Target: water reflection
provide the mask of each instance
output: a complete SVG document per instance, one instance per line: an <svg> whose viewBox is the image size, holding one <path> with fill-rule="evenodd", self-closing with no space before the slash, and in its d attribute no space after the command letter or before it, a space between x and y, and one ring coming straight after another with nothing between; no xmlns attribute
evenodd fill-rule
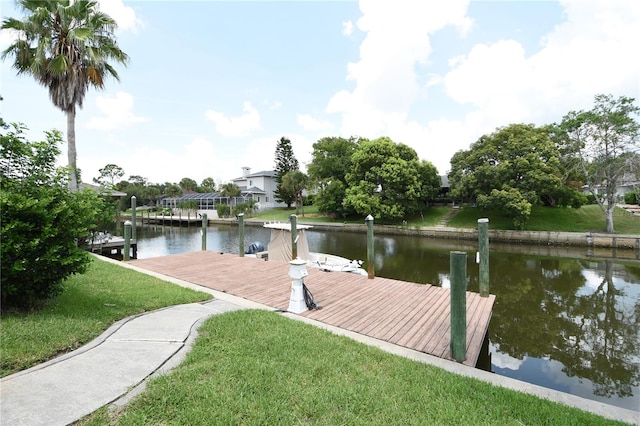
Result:
<svg viewBox="0 0 640 426"><path fill-rule="evenodd" d="M499 374L547 387L626 408L640 411L640 261L589 258L577 251L543 247L509 246L491 244L490 265L491 291L496 297L489 333L492 370ZM449 251L466 251L468 255L468 289L478 292L478 268L475 262L476 244L405 236L377 236L375 242L375 275L407 281L445 286L449 285ZM201 249L200 229L168 228L163 229L139 229L139 257L151 257ZM310 230L308 234L310 250L332 253L349 258L366 260L366 235L336 232L321 232ZM215 251L238 253L237 227L209 227L207 235L208 249ZM245 230L245 246L254 241L268 242L269 230L247 226Z"/></svg>

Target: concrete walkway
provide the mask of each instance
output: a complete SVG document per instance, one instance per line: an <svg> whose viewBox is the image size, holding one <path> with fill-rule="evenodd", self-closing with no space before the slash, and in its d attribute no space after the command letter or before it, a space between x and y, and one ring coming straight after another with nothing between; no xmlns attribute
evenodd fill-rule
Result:
<svg viewBox="0 0 640 426"><path fill-rule="evenodd" d="M237 305L217 299L203 304L196 303L171 307L119 321L91 343L75 351L42 364L6 377L0 380L0 419L4 425L67 425L120 398L124 395L131 396L131 388L141 384L152 374L166 371L179 363L184 358L197 334L197 328L207 317L241 308Z"/></svg>
<svg viewBox="0 0 640 426"><path fill-rule="evenodd" d="M112 261L122 266L155 276L181 286L207 292L217 297L214 301L176 306L125 319L116 323L91 343L73 352L0 380L0 420L3 425L66 425L76 421L105 405L123 405L143 390L147 378L167 372L181 362L197 336L197 329L204 320L213 315L240 309L274 309L246 299L198 286L191 283L148 271L126 263ZM640 426L640 412L621 408L520 381L436 357L290 313L282 313L286 317L313 325L381 349L393 354L438 367L453 373L475 378L495 385L534 395L609 418Z"/></svg>

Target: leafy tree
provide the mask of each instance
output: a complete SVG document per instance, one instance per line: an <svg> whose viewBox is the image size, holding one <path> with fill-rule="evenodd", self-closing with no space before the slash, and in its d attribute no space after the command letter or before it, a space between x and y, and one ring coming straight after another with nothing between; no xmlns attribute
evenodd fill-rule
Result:
<svg viewBox="0 0 640 426"><path fill-rule="evenodd" d="M17 31L18 37L3 53L3 59L10 54L14 59L13 66L19 74L29 74L39 83L47 88L53 104L67 115L67 131L68 157L70 178L69 185L72 190L78 190L78 171L76 161L75 120L77 106L82 107L84 98L89 87L104 88L104 79L110 75L119 80L118 74L109 61L126 64L129 57L118 47L114 34L117 24L113 19L99 10L97 2L84 0L53 0L47 1L17 0L17 5L26 15L22 21L14 18L4 18L1 29L11 29Z"/></svg>
<svg viewBox="0 0 640 426"><path fill-rule="evenodd" d="M104 187L110 188L114 188L117 180L121 178L125 174L124 170L120 167L114 164L108 164L99 170L100 176L93 179L94 183L98 184Z"/></svg>
<svg viewBox="0 0 640 426"><path fill-rule="evenodd" d="M88 189L84 191L71 191L68 187L68 170L56 168L55 163L60 151L58 146L62 141L62 135L56 131L46 132L46 141L29 142L24 137L25 126L14 124L12 128L0 134L1 145L0 166L0 219L1 223L0 250L2 254L1 271L1 300L3 309L12 307L31 308L54 296L63 290L62 281L71 274L83 272L90 261L87 252L78 246L78 242L89 237L90 231L96 227L97 214L103 207L101 200L96 192Z"/></svg>
<svg viewBox="0 0 640 426"><path fill-rule="evenodd" d="M572 205L577 208L584 202L584 198L575 187L567 185L566 172L560 159L560 153L551 136L552 130L551 126L537 127L532 124L512 124L489 135L484 135L467 150L456 152L451 161L452 168L449 177L452 196L460 199L475 200L483 207L492 207L504 211L512 217L517 228L521 228L528 221L532 204L559 205Z"/></svg>
<svg viewBox="0 0 640 426"><path fill-rule="evenodd" d="M208 177L204 179L203 180L200 186L201 191L205 193L212 193L216 191L216 184L213 178L212 177Z"/></svg>
<svg viewBox="0 0 640 426"><path fill-rule="evenodd" d="M275 173L276 189L274 192L275 200L278 202L283 202L287 204L287 208L290 208L295 199L295 194L282 187L282 180L284 175L289 172L299 170L299 165L298 161L295 157L290 140L284 137L282 137L277 144L275 154Z"/></svg>
<svg viewBox="0 0 640 426"><path fill-rule="evenodd" d="M636 117L640 114L640 107L634 105L635 99L623 96L616 99L611 95L596 95L593 109L586 111L572 111L565 116L558 127L560 134L559 138L565 151L567 163L584 176L586 186L605 215L606 232L614 233L614 221L613 214L616 204L616 189L625 175L637 175L640 168L640 162L634 153L640 149L639 135L640 127Z"/></svg>
<svg viewBox="0 0 640 426"><path fill-rule="evenodd" d="M302 211L302 215L304 216L303 197L303 192L307 185L308 181L308 176L299 170L295 170L287 173L283 176L282 181L282 187L286 192L294 194L294 198L296 205L296 214L298 214L301 207Z"/></svg>
<svg viewBox="0 0 640 426"><path fill-rule="evenodd" d="M415 151L408 146L401 143L397 144L387 137L383 137L375 140L362 142L352 156L352 169L346 176L349 186L346 190L344 202L346 208L351 208L359 214L364 215L370 214L376 218L392 220L406 217L417 213L426 207L426 201L436 195L440 188L440 180L434 166L428 162L419 160Z"/></svg>
<svg viewBox="0 0 640 426"><path fill-rule="evenodd" d="M319 189L315 201L320 212L334 214L342 217L354 212L343 207L343 202L347 185L346 176L351 169L351 157L358 147L359 143L365 140L352 137L348 139L337 137L328 137L318 140L313 146L312 161L308 166L309 180Z"/></svg>
<svg viewBox="0 0 640 426"><path fill-rule="evenodd" d="M221 195L229 198L229 215L233 215L233 199L241 195L241 190L234 182L229 182L221 186L220 191Z"/></svg>
<svg viewBox="0 0 640 426"><path fill-rule="evenodd" d="M185 177L186 178L182 178L178 185L182 188L183 191L191 190L189 191L196 191L198 187L197 182L191 178Z"/></svg>

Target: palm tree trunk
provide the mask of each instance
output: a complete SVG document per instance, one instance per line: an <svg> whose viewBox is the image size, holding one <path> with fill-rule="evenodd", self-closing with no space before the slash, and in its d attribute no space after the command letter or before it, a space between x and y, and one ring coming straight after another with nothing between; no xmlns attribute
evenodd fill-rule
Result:
<svg viewBox="0 0 640 426"><path fill-rule="evenodd" d="M72 106L67 112L67 134L68 152L69 182L69 189L72 191L77 191L79 186L78 179L77 165L76 161L77 155L75 139L75 117L76 113L75 106Z"/></svg>

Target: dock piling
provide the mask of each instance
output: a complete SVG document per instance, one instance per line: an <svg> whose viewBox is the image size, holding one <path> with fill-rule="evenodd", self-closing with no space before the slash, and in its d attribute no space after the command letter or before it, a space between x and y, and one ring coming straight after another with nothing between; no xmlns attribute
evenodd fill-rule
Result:
<svg viewBox="0 0 640 426"><path fill-rule="evenodd" d="M364 219L367 224L367 265L368 279L374 279L375 275L374 266L374 236L373 223L374 219L370 214Z"/></svg>
<svg viewBox="0 0 640 426"><path fill-rule="evenodd" d="M207 214L203 212L202 217L202 226L201 230L202 236L202 250L206 252L207 246L207 229L208 223Z"/></svg>
<svg viewBox="0 0 640 426"><path fill-rule="evenodd" d="M137 208L137 199L135 195L134 194L131 198L132 217L131 219L132 231L131 238L135 240L136 238L136 231L137 223L136 218L137 212L136 214Z"/></svg>
<svg viewBox="0 0 640 426"><path fill-rule="evenodd" d="M451 282L450 291L451 323L451 354L453 359L459 362L465 361L466 357L466 304L467 256L466 252L454 251L450 251L450 278Z"/></svg>
<svg viewBox="0 0 640 426"><path fill-rule="evenodd" d="M480 218L478 221L479 256L479 292L482 297L488 297L490 289L489 272L489 247L488 226L489 218Z"/></svg>
<svg viewBox="0 0 640 426"><path fill-rule="evenodd" d="M291 224L291 231L292 253L292 260L294 260L298 257L297 248L297 242L298 238L297 233L297 215L293 214L289 216L289 217Z"/></svg>
<svg viewBox="0 0 640 426"><path fill-rule="evenodd" d="M239 213L238 215L239 227L239 256L244 258L244 213Z"/></svg>
<svg viewBox="0 0 640 426"><path fill-rule="evenodd" d="M124 237L123 260L125 261L129 261L130 259L131 235L132 233L132 222L130 221L125 221L124 226Z"/></svg>

